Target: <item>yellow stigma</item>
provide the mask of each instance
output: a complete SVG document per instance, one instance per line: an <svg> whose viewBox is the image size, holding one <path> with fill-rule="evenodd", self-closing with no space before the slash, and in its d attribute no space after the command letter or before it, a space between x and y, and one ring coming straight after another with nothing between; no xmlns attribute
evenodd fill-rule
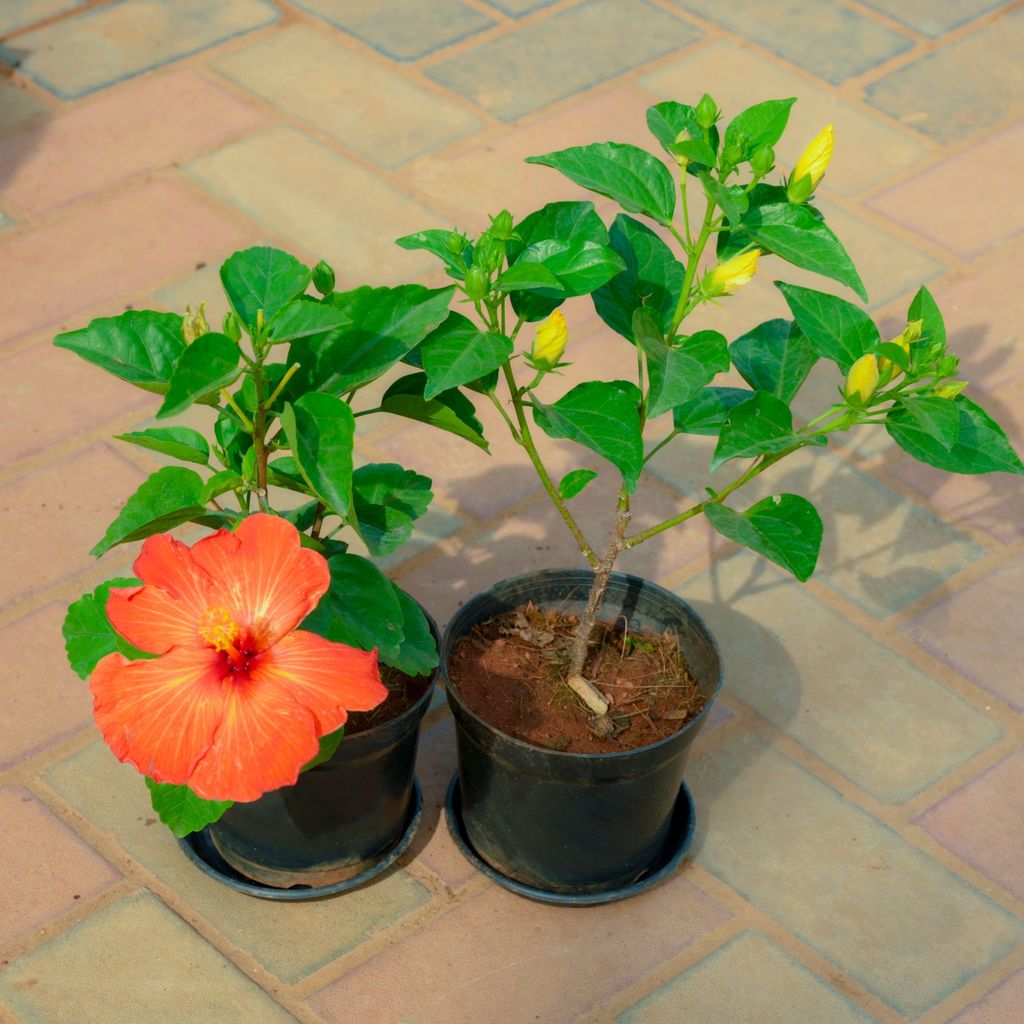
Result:
<svg viewBox="0 0 1024 1024"><path fill-rule="evenodd" d="M235 643L240 635L241 631L239 627L232 619L228 609L221 607L215 607L206 610L202 617L199 632L200 638L218 651L230 653L235 651Z"/></svg>

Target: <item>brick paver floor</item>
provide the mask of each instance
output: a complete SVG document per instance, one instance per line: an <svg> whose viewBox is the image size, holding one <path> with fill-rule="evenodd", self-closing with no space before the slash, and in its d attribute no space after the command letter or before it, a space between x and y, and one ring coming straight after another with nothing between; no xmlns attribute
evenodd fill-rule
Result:
<svg viewBox="0 0 1024 1024"><path fill-rule="evenodd" d="M362 1023L371 1024L855 1024L1020 1024L1024 1019L1024 619L1024 488L1017 477L945 477L905 457L880 433L845 437L827 453L780 469L775 488L810 488L822 506L827 532L817 576L803 587L697 526L641 548L621 564L675 589L702 610L726 651L727 686L687 768L701 818L693 855L667 885L629 902L585 911L545 907L511 896L474 872L450 842L438 812L454 762L452 721L440 701L427 716L418 771L428 800L424 830L398 870L362 892L315 904L271 904L231 893L194 870L152 815L143 786L97 739L85 686L66 668L58 629L66 602L131 563L121 547L97 566L86 554L129 491L157 464L109 438L150 419L156 402L50 347L55 332L131 306L179 309L205 298L220 319L216 267L234 249L264 241L334 263L342 285L439 278L431 257L392 246L394 236L429 227L483 228L485 214L575 195L568 183L523 156L607 138L646 144L643 110L654 101L712 93L728 112L763 98L799 96L780 165L827 121L836 127L836 157L820 198L862 270L877 318L896 324L920 281L936 294L974 390L1024 447L1024 239L1024 5L987 0L145 0L0 0L0 426L5 442L0 478L0 695L0 1020L1 1024ZM465 597L521 569L578 562L536 482L497 432L491 461L397 421L379 420L359 438L364 459L403 462L434 477L437 499L416 540L386 565L443 623ZM708 454L699 444L660 456L645 493L652 523L676 508ZM614 367L618 339L602 329L585 299L568 305L575 349L593 366ZM782 309L768 279L755 281L721 311L733 336Z"/></svg>

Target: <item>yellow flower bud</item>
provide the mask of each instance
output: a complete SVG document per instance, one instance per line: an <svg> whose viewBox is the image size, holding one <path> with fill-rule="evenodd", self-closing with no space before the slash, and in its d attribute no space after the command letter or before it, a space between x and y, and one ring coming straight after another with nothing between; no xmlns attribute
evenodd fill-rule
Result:
<svg viewBox="0 0 1024 1024"><path fill-rule="evenodd" d="M969 382L965 381L949 381L937 387L932 391L935 397L947 399L954 399L967 387Z"/></svg>
<svg viewBox="0 0 1024 1024"><path fill-rule="evenodd" d="M874 395L879 384L880 373L879 368L879 361L875 355L869 353L859 358L853 365L847 377L844 390L845 399L852 405L861 406L866 405Z"/></svg>
<svg viewBox="0 0 1024 1024"><path fill-rule="evenodd" d="M567 343L567 325L562 312L555 310L547 320L538 327L531 351L531 360L537 369L550 370L556 366L564 353Z"/></svg>
<svg viewBox="0 0 1024 1024"><path fill-rule="evenodd" d="M673 157L681 169L685 169L690 162L689 158L678 153L673 153ZM684 128L679 132L675 138L675 143L679 143L691 140L690 132Z"/></svg>
<svg viewBox="0 0 1024 1024"><path fill-rule="evenodd" d="M888 344L894 344L903 349L909 360L911 344L920 338L922 331L922 320L910 322L899 335L889 340ZM879 356L879 369L884 376L893 366L890 360ZM893 372L900 372L897 367Z"/></svg>
<svg viewBox="0 0 1024 1024"><path fill-rule="evenodd" d="M196 314L192 314L190 307L186 305L186 310L182 325L182 334L186 343L190 343L202 335L209 333L210 329L205 317L205 300L199 304Z"/></svg>
<svg viewBox="0 0 1024 1024"><path fill-rule="evenodd" d="M787 188L792 201L801 201L817 187L824 175L832 158L834 139L833 125L829 124L808 145L796 163ZM800 184L805 177L809 180L809 186L799 200L794 199L794 195L800 195Z"/></svg>
<svg viewBox="0 0 1024 1024"><path fill-rule="evenodd" d="M758 260L762 253L758 248L735 256L716 266L705 277L702 284L702 291L705 298L712 298L732 294L752 279L756 273Z"/></svg>

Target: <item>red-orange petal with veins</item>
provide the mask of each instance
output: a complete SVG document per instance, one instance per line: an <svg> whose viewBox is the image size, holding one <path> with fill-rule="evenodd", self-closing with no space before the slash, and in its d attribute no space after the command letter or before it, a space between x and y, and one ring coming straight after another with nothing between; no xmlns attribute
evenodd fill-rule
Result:
<svg viewBox="0 0 1024 1024"><path fill-rule="evenodd" d="M216 582L211 599L214 605L225 607L239 625L252 629L258 650L265 650L289 633L314 609L331 582L326 559L318 553L301 547L297 529L284 518L261 513L247 517L233 533L222 530L198 542L191 550L192 558Z"/></svg>
<svg viewBox="0 0 1024 1024"><path fill-rule="evenodd" d="M368 652L327 640L309 632L297 630L251 661L250 672L252 678L272 683L285 689L315 716L321 736L331 732L344 723L348 711L368 711L380 704L389 693L381 682L376 651Z"/></svg>
<svg viewBox="0 0 1024 1024"><path fill-rule="evenodd" d="M228 707L229 684L221 683L226 659L212 649L178 648L157 659L129 662L116 652L105 657L96 665L89 682L94 699L94 716L107 744L121 761L129 763L158 782L184 783L213 743Z"/></svg>
<svg viewBox="0 0 1024 1024"><path fill-rule="evenodd" d="M272 682L251 677L243 685L231 686L226 712L213 743L188 778L189 787L202 798L212 800L253 801L264 793L295 782L301 769L319 750L317 724L312 713L299 705L289 692Z"/></svg>

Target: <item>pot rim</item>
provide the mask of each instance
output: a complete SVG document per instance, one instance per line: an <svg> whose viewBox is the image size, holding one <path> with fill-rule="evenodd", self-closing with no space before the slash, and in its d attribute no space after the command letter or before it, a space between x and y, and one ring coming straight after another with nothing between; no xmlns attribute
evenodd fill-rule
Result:
<svg viewBox="0 0 1024 1024"><path fill-rule="evenodd" d="M451 623L486 591L479 591L457 610L446 626L439 648L439 670L443 677L446 694L458 704L458 711L488 730L502 737L505 742L529 751L538 751L553 758L577 759L584 762L602 760L611 762L632 757L671 743L691 729L696 730L703 724L723 685L723 667L720 648L714 636L702 618L690 604L673 592L650 580L629 573L613 571L610 580L630 584L640 584L679 605L703 630L715 654L718 670L705 706L696 717L668 736L651 744L616 752L582 753L554 750L516 738L492 725L467 706L450 680L448 673L449 655L456 639L451 636ZM487 590L504 585L520 583L543 574L562 573L593 577L593 570L574 567L536 570L503 579L492 584Z"/></svg>

